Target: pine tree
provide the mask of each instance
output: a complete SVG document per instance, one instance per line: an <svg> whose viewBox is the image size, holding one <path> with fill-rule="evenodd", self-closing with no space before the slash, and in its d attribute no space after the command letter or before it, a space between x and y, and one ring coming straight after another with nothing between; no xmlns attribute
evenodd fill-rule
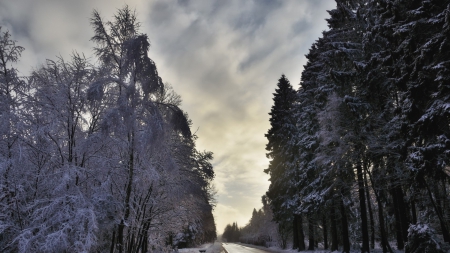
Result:
<svg viewBox="0 0 450 253"><path fill-rule="evenodd" d="M268 169L264 171L275 178L276 178L279 171L283 171L282 165L285 161L286 155L283 155L283 151L284 143L290 139L289 132L286 131L288 126L292 124L291 115L291 109L295 100L295 91L290 84L289 80L283 74L278 81L276 92L273 99L274 103L269 114L271 117L270 119L271 127L266 135L265 135L268 140L268 143L266 147L268 158L272 159Z"/></svg>
<svg viewBox="0 0 450 253"><path fill-rule="evenodd" d="M295 206L295 213L294 222L298 228L297 232L298 236L299 250L305 248L303 230L303 215L312 216L323 206L323 202L312 196L322 196L320 195L315 195L316 190L320 192L320 186L316 185L322 178L319 174L319 168L315 160L315 156L318 146L318 132L319 126L317 118L317 114L324 102L324 93L319 92L318 87L321 83L326 72L327 68L324 64L321 53L323 40L319 39L312 47L307 57L309 61L302 74L301 86L297 93L296 102L293 111L293 116L295 120L295 129L292 133L292 139L286 144L286 148L293 155L289 162L295 193L291 200L286 203ZM308 225L312 222L311 217L308 217ZM309 247L314 246L310 242Z"/></svg>
<svg viewBox="0 0 450 253"><path fill-rule="evenodd" d="M289 183L282 188L277 188L273 177L268 193L272 200L275 215L286 217L292 212L295 224L303 216L314 217L313 213L330 213L332 251L337 249L337 231L339 226L342 233L343 251L350 252L350 240L362 239L362 252L369 252L369 245L374 247L376 225L378 225L383 252L393 251L387 241L396 237L398 249L403 249L408 239L408 229L411 223L426 222L425 218L436 217L436 226L446 242L450 238L448 234L449 179L445 169L448 162L448 92L445 85L448 80L447 58L449 17L448 1L377 1L355 0L351 1L337 1L337 9L330 11L331 18L327 20L330 28L313 46L307 56L308 62L302 74L302 82L292 109L291 123L284 125L290 134L283 146L284 166L278 176ZM378 220L373 218L372 203L378 206ZM298 231L294 225L294 245L298 246ZM272 172L276 172L274 164L281 164L273 159L271 164ZM356 229L358 234L350 233L349 226ZM276 189L283 189L282 194L275 194ZM311 225L308 234L316 233ZM357 208L352 204L356 201L360 202ZM309 219L311 224L318 221Z"/></svg>
<svg viewBox="0 0 450 253"><path fill-rule="evenodd" d="M352 184L355 177L358 190L359 208L362 239L362 245L361 252L369 252L368 221L366 207L364 179L362 165L365 154L366 141L364 128L367 112L367 104L361 96L364 87L357 86L363 82L361 82L354 63L362 60L363 55L361 42L365 27L365 24L359 16L364 12L363 6L363 1L337 1L337 9L330 13L331 17L328 21L330 25L331 29L327 36L332 36L331 48L330 53L333 56L329 64L331 69L330 76L334 91L331 95L331 100L338 100L326 110L335 110L332 117L337 117L333 120L334 126L327 124L327 128L333 129L327 133L336 136L334 143L336 152L333 156L336 167L339 171L337 175L341 185L340 188L345 189L342 193L348 196L350 189L346 187ZM344 242L344 250L348 251L347 247Z"/></svg>
<svg viewBox="0 0 450 253"><path fill-rule="evenodd" d="M411 175L419 189L424 189L424 193L428 196L431 205L439 221L443 237L446 242L450 242L450 231L449 222L445 218L448 213L448 193L446 193L449 183L446 179L445 167L450 161L447 154L449 150L449 127L448 90L446 86L449 72L447 63L449 56L448 52L449 14L449 1L415 1L406 5L407 14L399 25L394 31L406 39L399 45L398 50L409 51L410 58L404 58L403 62L407 65L408 76L405 81L406 87L402 112L408 123L408 128L411 140L407 162L410 167Z"/></svg>
<svg viewBox="0 0 450 253"><path fill-rule="evenodd" d="M433 158L424 156L422 152L428 149L421 147L430 132L437 133L431 139L441 136L436 128L429 132L423 123L432 118L438 120L440 116L434 116L430 118L428 112L435 113L441 110L430 109L429 105L437 105L436 98L438 70L433 59L444 59L446 54L437 49L444 45L445 36L439 35L445 30L444 19L448 3L431 1L381 1L379 5L374 5L373 9L379 18L371 23L366 37L367 43L366 49L370 49L367 80L374 93L370 102L373 109L379 112L374 114L382 117L374 118L372 127L375 134L369 146L372 159L382 171L374 171L374 175L378 189L382 185L381 181L391 181L386 187L391 195L394 212L398 248L403 248L404 243L407 239L407 231L411 220L413 224L417 222L416 203L428 199L432 202L434 200L428 197L430 190L426 186L430 184L423 180L431 174L419 174L415 174L423 168L423 161L438 161ZM433 210L440 220L442 232L446 230L445 224L439 215L439 206ZM439 156L439 148L431 153ZM430 171L439 173L439 169ZM443 124L435 122L435 126ZM434 168L440 167L437 163ZM426 205L433 207L432 203Z"/></svg>
<svg viewBox="0 0 450 253"><path fill-rule="evenodd" d="M292 220L294 207L289 207L283 204L293 195L295 190L292 186L295 182L292 182L292 168L287 167L289 160L292 159L292 153L284 147L290 140L295 127L291 110L295 101L295 91L286 77L283 74L278 81L276 92L273 99L274 103L269 114L271 117L270 119L271 127L265 135L269 142L266 146L267 156L271 160L268 167L264 172L269 174L271 183L266 194L271 201L271 206L274 214L274 218L280 224L290 219Z"/></svg>

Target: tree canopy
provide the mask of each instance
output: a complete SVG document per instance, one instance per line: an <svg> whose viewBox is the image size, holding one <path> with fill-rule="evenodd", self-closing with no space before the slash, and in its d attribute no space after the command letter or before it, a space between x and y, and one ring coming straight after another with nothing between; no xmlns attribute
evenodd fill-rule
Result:
<svg viewBox="0 0 450 253"><path fill-rule="evenodd" d="M195 143L197 138L190 130L191 122L187 114L180 107L181 98L159 75L155 63L147 56L150 45L147 36L139 31L140 25L134 12L126 5L109 21L105 21L95 10L90 21L94 31L95 54L98 60L97 64L93 64L81 54L75 52L69 60L61 58L50 60L26 77L19 77L14 67L24 49L15 43L8 32L3 32L0 41L0 252L146 252L151 249L163 250L215 241L216 229L212 213L215 203L213 181L215 174L211 163L213 156L211 152L197 150Z"/></svg>

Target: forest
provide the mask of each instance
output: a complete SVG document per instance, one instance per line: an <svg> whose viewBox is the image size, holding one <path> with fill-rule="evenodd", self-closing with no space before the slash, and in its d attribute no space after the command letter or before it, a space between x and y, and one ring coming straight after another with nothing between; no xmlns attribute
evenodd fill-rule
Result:
<svg viewBox="0 0 450 253"><path fill-rule="evenodd" d="M263 209L254 212L251 221L239 231L239 241L270 245L275 242L282 247L291 247L299 251L323 248L328 250L371 252L376 248L383 252L450 252L450 168L447 164L450 158L450 1L436 0L336 0L337 8L329 11L328 30L311 46L298 90L293 88L286 76L282 75L275 90L270 117L271 128L267 132L267 155L271 162L265 171L270 177L270 186L263 200ZM255 222L258 217L270 217L261 219ZM264 229L276 225L272 230Z"/></svg>
<svg viewBox="0 0 450 253"><path fill-rule="evenodd" d="M191 123L187 114L180 108L181 98L168 83L164 83L158 73L155 62L147 56L150 45L147 35L139 32L140 24L134 12L127 5L116 13L110 21L104 20L96 10L90 20L93 31L94 57L88 58L75 51L70 59L59 58L47 61L27 76L21 77L15 67L24 49L6 30L0 28L0 252L136 252L163 251L216 240L216 229L212 211L215 205L215 191L212 184L215 174L211 162L213 157L211 152L196 150L197 136L190 131Z"/></svg>

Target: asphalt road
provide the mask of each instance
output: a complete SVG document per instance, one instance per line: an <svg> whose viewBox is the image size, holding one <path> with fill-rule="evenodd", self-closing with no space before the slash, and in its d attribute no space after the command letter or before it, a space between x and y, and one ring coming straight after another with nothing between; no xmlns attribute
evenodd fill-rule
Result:
<svg viewBox="0 0 450 253"><path fill-rule="evenodd" d="M232 243L223 243L222 245L228 253L269 253L266 251L254 248L252 248L236 244Z"/></svg>

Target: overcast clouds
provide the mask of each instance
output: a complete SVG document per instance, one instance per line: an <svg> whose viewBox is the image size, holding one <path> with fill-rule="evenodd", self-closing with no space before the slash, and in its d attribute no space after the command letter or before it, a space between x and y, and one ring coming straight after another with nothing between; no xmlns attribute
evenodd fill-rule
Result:
<svg viewBox="0 0 450 253"><path fill-rule="evenodd" d="M46 58L54 59L58 54L67 57L73 50L91 57L93 44L89 40L93 33L88 21L94 8L98 9L104 19L109 20L116 10L126 4L136 9L141 25L141 31L149 36L152 45L149 55L156 63L163 81L171 83L183 100L182 107L190 116L199 137L198 144L199 149L213 151L215 155L214 163L216 174L215 184L218 190L218 205L215 211L218 232L222 233L226 224L235 221L242 226L249 220L253 208L261 207L261 197L269 187L268 176L263 173L268 164L265 154L265 134L269 127L269 113L272 102L272 96L278 79L284 72L294 87L298 89L302 67L306 62L305 55L312 44L326 28L327 11L335 7L334 0L146 0L132 0L128 1L112 0L0 0L0 25L9 30L18 44L25 47L19 66L22 74L27 75L31 69L43 64Z"/></svg>

